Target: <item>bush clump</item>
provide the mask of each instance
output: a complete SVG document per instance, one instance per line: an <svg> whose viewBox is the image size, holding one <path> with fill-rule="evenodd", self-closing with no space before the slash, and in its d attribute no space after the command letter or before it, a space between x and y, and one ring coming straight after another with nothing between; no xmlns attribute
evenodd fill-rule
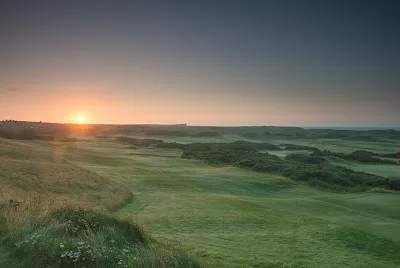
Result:
<svg viewBox="0 0 400 268"><path fill-rule="evenodd" d="M400 178L389 178L388 181L388 189L391 190L400 191Z"/></svg>
<svg viewBox="0 0 400 268"><path fill-rule="evenodd" d="M296 161L308 164L323 164L328 162L328 160L323 157L317 156L312 156L296 153L294 154L290 154L285 157L285 160L289 160Z"/></svg>

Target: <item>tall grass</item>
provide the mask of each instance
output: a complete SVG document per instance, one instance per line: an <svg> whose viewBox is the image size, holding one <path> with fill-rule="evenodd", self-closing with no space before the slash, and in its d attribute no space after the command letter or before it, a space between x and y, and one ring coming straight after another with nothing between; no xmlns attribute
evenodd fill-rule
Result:
<svg viewBox="0 0 400 268"><path fill-rule="evenodd" d="M2 227L1 250L8 253L7 258L0 260L0 266L6 263L24 267L200 267L197 263L185 255L165 248L155 242L150 242L144 231L142 226L131 220L123 220L107 214L75 208L66 208L44 213L29 220L24 225L14 226L6 230Z"/></svg>
<svg viewBox="0 0 400 268"><path fill-rule="evenodd" d="M36 194L28 196L24 198L17 198L17 199L8 193L1 192L0 195L0 217L2 218L3 228L9 230L16 229L22 226L31 219L39 215L53 212L60 209L71 208L77 208L98 211L103 211L106 209L101 206L92 206L83 200L76 199L62 196L58 197L49 196Z"/></svg>

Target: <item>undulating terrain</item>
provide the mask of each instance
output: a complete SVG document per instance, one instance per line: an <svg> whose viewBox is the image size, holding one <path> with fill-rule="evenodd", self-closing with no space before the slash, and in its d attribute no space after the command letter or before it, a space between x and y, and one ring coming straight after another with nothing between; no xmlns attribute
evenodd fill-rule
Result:
<svg viewBox="0 0 400 268"><path fill-rule="evenodd" d="M200 128L184 126L116 126L76 127L67 132L58 129L57 135L49 128L43 128L14 139L0 139L1 234L0 255L0 266L28 267L212 267L400 267L400 198L399 189L400 167L398 153L400 149L400 134L396 131L352 131L270 127L238 128Z"/></svg>

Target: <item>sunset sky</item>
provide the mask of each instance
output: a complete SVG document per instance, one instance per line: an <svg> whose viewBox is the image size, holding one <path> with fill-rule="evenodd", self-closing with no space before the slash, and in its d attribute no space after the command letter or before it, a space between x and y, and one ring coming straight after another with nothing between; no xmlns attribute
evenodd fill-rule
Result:
<svg viewBox="0 0 400 268"><path fill-rule="evenodd" d="M243 1L207 1L29 1L1 0L0 6L0 120L7 119L58 122L75 122L78 117L85 117L86 123L113 123L117 124L158 123L164 124L185 123L193 125L284 125L307 126L400 126L400 1Z"/></svg>

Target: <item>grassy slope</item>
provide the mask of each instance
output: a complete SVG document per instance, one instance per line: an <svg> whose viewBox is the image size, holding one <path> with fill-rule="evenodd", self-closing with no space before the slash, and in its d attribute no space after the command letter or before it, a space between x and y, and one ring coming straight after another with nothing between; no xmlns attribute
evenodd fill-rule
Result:
<svg viewBox="0 0 400 268"><path fill-rule="evenodd" d="M122 184L111 181L107 178L99 176L97 173L84 169L64 159L65 147L58 143L50 144L39 142L24 142L0 139L0 188L2 189L0 197L0 202L17 201L22 201L28 197L34 196L44 200L51 201L56 206L63 202L85 204L86 207L92 207L112 209L121 205L131 196L131 190L125 188Z"/></svg>
<svg viewBox="0 0 400 268"><path fill-rule="evenodd" d="M335 194L319 191L283 178L229 167L213 168L199 161L180 159L177 150L146 149L134 150L123 144L109 143L89 143L83 142L75 144L80 150L66 149L68 159L84 167L90 168L104 176L124 183L135 190L135 198L117 212L121 215L134 215L148 224L151 234L160 241L174 246L179 245L212 266L225 267L281 267L285 265L302 265L306 267L398 267L400 263L400 235L397 231L400 226L399 194L368 193L360 194Z"/></svg>
<svg viewBox="0 0 400 268"><path fill-rule="evenodd" d="M76 157L80 157L97 164L104 164L110 161L109 157L103 157L94 152L79 151L74 143L52 143L32 141L13 141L0 139L0 267L97 267L198 267L186 255L169 249L148 237L137 223L128 218L125 220L100 212L104 209L117 209L132 199L132 191L119 182L90 171L68 161L64 158L66 151L72 151ZM86 209L79 211L78 207Z"/></svg>
<svg viewBox="0 0 400 268"><path fill-rule="evenodd" d="M122 267L160 267L183 268L193 268L198 267L186 255L172 251L148 239L141 226L130 220L122 220L114 216L102 214L97 212L81 210L76 209L62 209L30 219L29 224L10 230L0 237L0 267L22 267L39 268L62 267L113 268Z"/></svg>

